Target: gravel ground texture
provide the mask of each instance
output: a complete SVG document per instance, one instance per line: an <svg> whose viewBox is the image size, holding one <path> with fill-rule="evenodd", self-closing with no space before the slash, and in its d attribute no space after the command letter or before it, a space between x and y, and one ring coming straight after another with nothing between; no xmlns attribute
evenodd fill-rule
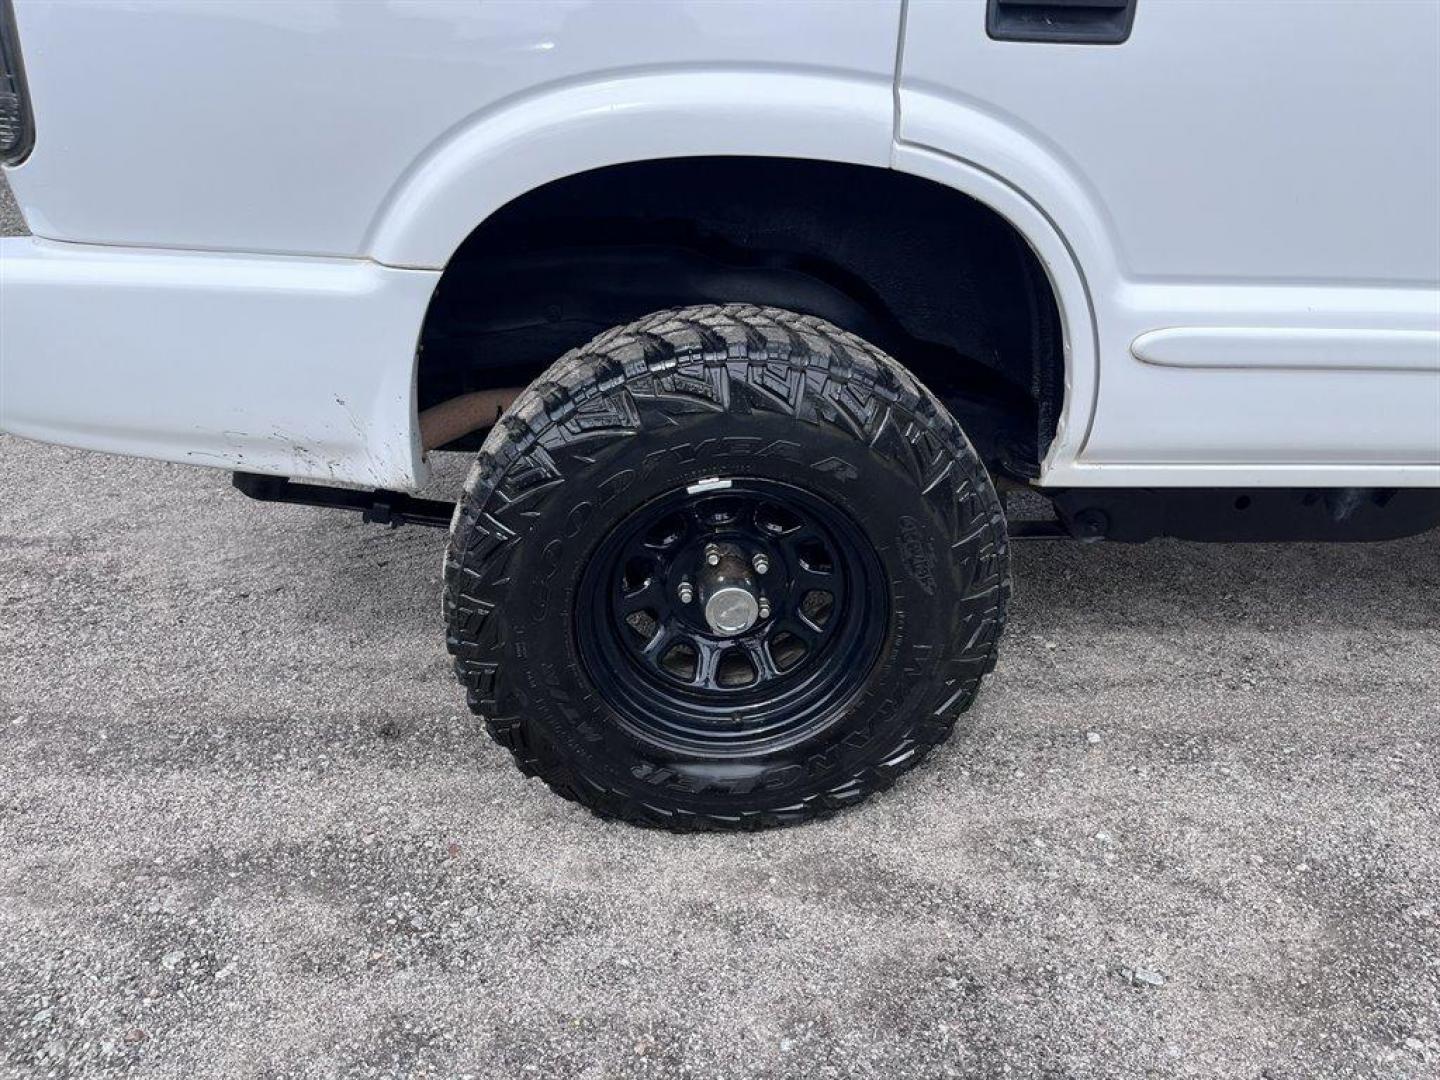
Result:
<svg viewBox="0 0 1440 1080"><path fill-rule="evenodd" d="M0 1075L679 1078L1198 1077L1212 1078L1437 1077L1440 1056L1440 534L1376 546L1019 545L1016 599L999 666L953 740L887 794L831 821L756 836L678 837L600 822L522 778L465 711L444 652L438 607L441 533L380 529L339 513L249 503L221 473L0 440ZM448 459L437 488L452 492L465 461Z"/></svg>
<svg viewBox="0 0 1440 1080"><path fill-rule="evenodd" d="M4 179L0 175L0 236L18 235L26 233L25 223Z"/></svg>

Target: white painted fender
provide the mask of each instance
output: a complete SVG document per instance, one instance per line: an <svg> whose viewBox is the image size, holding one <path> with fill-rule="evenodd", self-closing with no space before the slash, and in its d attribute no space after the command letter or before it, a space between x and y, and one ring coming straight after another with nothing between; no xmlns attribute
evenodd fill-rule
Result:
<svg viewBox="0 0 1440 1080"><path fill-rule="evenodd" d="M997 212L1020 232L1040 260L1055 296L1061 322L1065 368L1064 401L1055 436L1042 466L1042 479L1059 462L1069 462L1078 455L1089 429L1099 384L1098 348L1094 308L1086 278L1067 237L1061 234L1049 212L996 174L953 156L898 142L893 153L893 167L960 191Z"/></svg>
<svg viewBox="0 0 1440 1080"><path fill-rule="evenodd" d="M472 230L507 202L551 181L603 166L646 160L705 155L784 156L893 168L940 183L987 205L1015 226L1039 257L1057 297L1063 328L1066 381L1065 405L1047 462L1074 459L1089 427L1098 381L1094 309L1070 239L1056 226L1057 218L1072 222L1101 264L1113 267L1113 258L1083 194L1037 147L1027 145L1009 128L977 113L967 117L941 102L952 139L958 119L976 159L988 161L988 167L918 146L893 142L894 105L890 83L857 76L786 72L671 72L618 77L548 90L476 114L436 145L401 179L377 216L365 248L373 259L395 267L442 268ZM1049 197L1042 205L1002 169L1017 173Z"/></svg>
<svg viewBox="0 0 1440 1080"><path fill-rule="evenodd" d="M396 267L440 269L474 228L509 201L548 182L603 166L665 158L731 155L811 158L883 167L889 163L894 106L891 81L854 74L799 73L741 69L627 74L532 92L476 113L437 141L397 183L378 212L364 249L374 260Z"/></svg>
<svg viewBox="0 0 1440 1080"><path fill-rule="evenodd" d="M1119 294L1123 280L1113 228L1100 202L1058 150L1030 132L979 104L948 93L943 95L905 85L901 91L902 125L895 144L894 167L915 172L968 193L1006 217L1025 237L1044 265L1060 308L1066 359L1066 394L1057 433L1042 464L1041 485L1077 481L1073 472L1090 436L1100 393L1102 334L1109 299Z"/></svg>

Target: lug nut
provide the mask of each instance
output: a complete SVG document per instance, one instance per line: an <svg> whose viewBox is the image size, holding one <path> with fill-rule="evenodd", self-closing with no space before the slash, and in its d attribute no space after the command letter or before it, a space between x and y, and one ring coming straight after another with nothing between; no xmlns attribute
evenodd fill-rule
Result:
<svg viewBox="0 0 1440 1080"><path fill-rule="evenodd" d="M762 595L759 600L758 612L759 618L764 619L769 618L771 611L770 604L767 598Z"/></svg>
<svg viewBox="0 0 1440 1080"><path fill-rule="evenodd" d="M752 566L757 573L762 575L767 573L770 565L768 557L764 552L757 552L752 559Z"/></svg>
<svg viewBox="0 0 1440 1080"><path fill-rule="evenodd" d="M721 554L717 545L713 544L708 544L705 549L704 553L706 564L712 567L718 566L721 558Z"/></svg>
<svg viewBox="0 0 1440 1080"><path fill-rule="evenodd" d="M687 580L682 580L678 587L678 597L681 603L688 604L692 602L693 598L693 588L691 583Z"/></svg>

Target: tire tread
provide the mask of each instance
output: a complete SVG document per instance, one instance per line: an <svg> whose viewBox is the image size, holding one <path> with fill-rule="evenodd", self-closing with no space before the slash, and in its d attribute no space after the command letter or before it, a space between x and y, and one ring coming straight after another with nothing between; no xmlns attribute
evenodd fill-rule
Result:
<svg viewBox="0 0 1440 1080"><path fill-rule="evenodd" d="M515 401L488 436L469 472L452 526L444 564L443 613L455 672L491 738L511 753L520 771L601 816L674 831L755 829L825 817L889 786L947 737L976 694L982 675L994 669L1011 589L1004 515L983 465L949 411L901 366L867 342L818 318L746 303L667 309L608 331L562 357ZM589 439L630 437L640 426L634 394L657 395L700 409L742 412L767 408L806 423L823 424L906 465L921 488L948 498L957 537L950 549L976 567L969 598L986 600L986 615L942 675L947 696L881 760L790 806L730 814L678 811L637 799L587 776L579 776L534 725L528 723L506 695L506 627L502 595L512 550L523 540L523 528L506 523L565 482L551 452Z"/></svg>

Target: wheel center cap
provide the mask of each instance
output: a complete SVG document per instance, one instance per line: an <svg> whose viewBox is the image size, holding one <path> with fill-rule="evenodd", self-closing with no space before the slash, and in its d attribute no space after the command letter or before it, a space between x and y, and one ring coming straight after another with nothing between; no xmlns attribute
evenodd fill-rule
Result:
<svg viewBox="0 0 1440 1080"><path fill-rule="evenodd" d="M754 626L761 614L761 605L749 563L743 551L733 544L709 544L705 550L704 561L698 574L704 616L709 629L719 636L734 636L744 633Z"/></svg>
<svg viewBox="0 0 1440 1080"><path fill-rule="evenodd" d="M704 607L704 614L708 625L715 633L725 636L734 636L749 630L755 623L759 614L759 604L757 598L748 589L738 585L729 585L721 587L710 593Z"/></svg>

